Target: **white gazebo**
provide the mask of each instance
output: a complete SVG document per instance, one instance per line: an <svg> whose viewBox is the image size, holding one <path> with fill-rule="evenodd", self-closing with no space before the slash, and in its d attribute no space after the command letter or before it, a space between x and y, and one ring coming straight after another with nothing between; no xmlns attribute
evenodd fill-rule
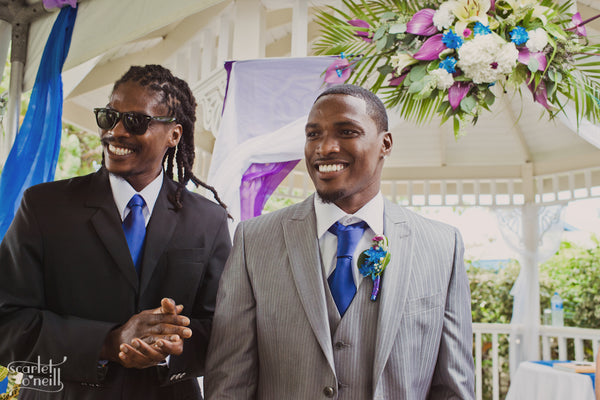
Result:
<svg viewBox="0 0 600 400"><path fill-rule="evenodd" d="M424 126L416 126L401 120L390 110L394 147L392 155L386 162L382 189L385 196L402 205L481 205L514 210L512 220L522 248L522 322L508 327L475 324L476 360L478 364L478 396L481 396L481 333L495 334L496 364L498 334L510 334L519 354L515 360L549 357L547 349L548 337L575 338L576 357L583 358L581 340L592 339L596 354L600 332L588 330L549 329L540 326L537 272L540 238L555 216L552 207L577 199L600 197L600 127L585 123L578 130L572 118L562 117L550 122L542 114L543 108L534 102L526 89L521 97L505 95L496 102L492 113L483 114L475 127L468 127L466 136L455 140L451 124L441 126L436 120ZM63 71L65 90L63 120L95 133L96 128L91 109L106 103L113 82L132 64L161 63L189 82L199 103L196 141L197 149L196 174L206 179L219 126L226 82L224 61L277 57L303 57L312 55L311 44L318 34L318 27L314 21L315 9L337 1L313 0L180 0L166 3L158 0L85 0L80 3L70 51ZM17 99L19 91L31 89L45 42L57 13L43 11L38 0L0 0L0 8L21 4L22 11L0 13L0 18L12 23L14 46L19 42L14 36L19 21L31 22L26 51L12 51L11 105L4 120L9 142L14 136L18 112ZM291 197L304 197L313 190L301 162L283 183ZM600 13L600 4L594 0L577 0L576 5L584 19ZM0 25L0 66L9 41L10 24ZM596 41L600 32L600 19L588 24L588 36ZM42 17L32 17L31 8L37 6ZM5 142L0 148L5 157L9 145ZM564 344L559 357L567 357ZM543 355L539 354L540 337L543 345Z"/></svg>

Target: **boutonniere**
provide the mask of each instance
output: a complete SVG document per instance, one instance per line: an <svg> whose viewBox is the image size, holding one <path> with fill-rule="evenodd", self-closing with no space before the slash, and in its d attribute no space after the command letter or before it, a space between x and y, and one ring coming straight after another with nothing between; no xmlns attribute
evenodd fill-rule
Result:
<svg viewBox="0 0 600 400"><path fill-rule="evenodd" d="M388 239L383 235L377 235L372 238L373 242L371 246L360 254L358 260L359 272L365 277L371 277L373 281L373 288L371 296L372 301L376 301L379 290L381 277L390 260L391 256L388 250Z"/></svg>

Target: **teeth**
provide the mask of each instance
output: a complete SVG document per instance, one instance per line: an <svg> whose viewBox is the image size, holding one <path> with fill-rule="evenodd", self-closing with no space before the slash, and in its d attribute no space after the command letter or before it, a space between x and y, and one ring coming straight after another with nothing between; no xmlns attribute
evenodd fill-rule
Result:
<svg viewBox="0 0 600 400"><path fill-rule="evenodd" d="M318 168L319 172L336 172L341 170L345 168L345 166L341 164L332 164L330 165L319 165Z"/></svg>
<svg viewBox="0 0 600 400"><path fill-rule="evenodd" d="M110 152L114 153L114 154L122 156L125 155L132 153L133 151L130 149L118 147L113 146L115 145L109 144L108 148Z"/></svg>

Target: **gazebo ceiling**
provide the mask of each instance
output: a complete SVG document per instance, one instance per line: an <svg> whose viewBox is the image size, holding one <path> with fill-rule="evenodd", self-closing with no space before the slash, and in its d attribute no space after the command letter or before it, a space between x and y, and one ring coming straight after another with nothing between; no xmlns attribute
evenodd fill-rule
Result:
<svg viewBox="0 0 600 400"><path fill-rule="evenodd" d="M505 96L496 102L492 113L484 113L475 127L466 127L466 136L454 139L451 123L440 126L437 120L423 126L417 126L398 120L393 109L389 111L394 142L393 154L386 162L384 178L393 181L432 181L466 179L514 179L516 184L526 175L538 177L570 171L588 171L586 175L572 177L565 180L559 179L558 187L600 185L600 172L588 172L600 168L600 150L582 138L559 119L551 122L542 113L542 107L532 102L531 94L525 88L522 98ZM112 84L131 64L160 63L169 66L177 64L178 50L193 41L200 50L203 45L199 33L227 13L236 15L235 4L232 0L185 1L189 14L171 11L168 16L154 18L149 6L139 0L121 3L116 0L86 0L81 3L80 19L89 23L76 25L64 74L66 97L64 107L64 119L87 130L96 131L91 111L93 107L105 104ZM293 0L262 0L265 10L265 25L264 43L266 56L289 56L292 27L292 14ZM32 23L26 71L36 71L45 38L55 17L50 15ZM140 18L112 18L111 13L116 15L132 9L134 3L154 22L143 27L125 29L122 40L112 32L111 24L136 21ZM197 144L210 154L214 141L213 135L199 122L197 126ZM577 0L577 6L584 19L600 13L600 3L596 0ZM107 44L97 48L94 53L86 53L86 47L90 47L91 38L105 35ZM589 38L598 40L600 29L600 18L587 25ZM309 8L309 16L307 20L309 41L318 34L318 27L312 21L313 8ZM189 69L195 56L202 63L201 53L187 53L187 69L175 73L193 76ZM103 8L105 22L100 26L92 21L100 17L84 14L98 7ZM331 1L313 0L308 2L310 7L333 3ZM26 75L26 86L30 86L33 74ZM113 9L104 9L101 4L112 4ZM302 172L303 163L299 163L297 172ZM234 32L229 32L232 42L236 37ZM214 58L211 62L216 69L218 61ZM600 135L596 126L596 138Z"/></svg>

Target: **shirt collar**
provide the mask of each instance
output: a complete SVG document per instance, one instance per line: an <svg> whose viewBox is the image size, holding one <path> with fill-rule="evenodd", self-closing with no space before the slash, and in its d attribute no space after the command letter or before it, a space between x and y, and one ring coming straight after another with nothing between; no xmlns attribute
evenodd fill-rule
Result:
<svg viewBox="0 0 600 400"><path fill-rule="evenodd" d="M314 203L317 227L317 237L321 238L336 221L340 221L342 224L346 225L361 221L365 221L376 234L383 234L383 226L384 204L382 193L378 192L376 196L374 197L360 209L356 213L351 215L347 214L333 203L324 203L317 193L314 197Z"/></svg>
<svg viewBox="0 0 600 400"><path fill-rule="evenodd" d="M162 171L155 179L139 192L138 192L123 178L112 173L109 173L109 178L114 200L120 214L122 220L129 201L134 194L140 194L146 203L148 209L149 215L151 215L163 182L163 175Z"/></svg>

